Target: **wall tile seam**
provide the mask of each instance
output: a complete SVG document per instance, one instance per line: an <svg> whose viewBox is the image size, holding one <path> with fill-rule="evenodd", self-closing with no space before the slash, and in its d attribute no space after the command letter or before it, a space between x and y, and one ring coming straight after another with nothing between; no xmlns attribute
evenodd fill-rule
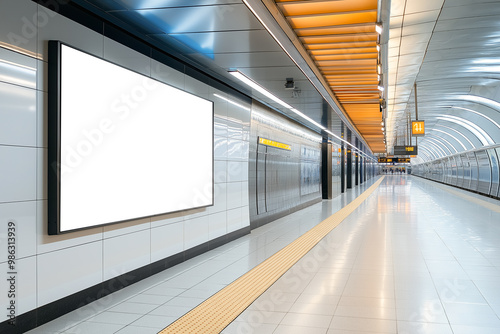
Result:
<svg viewBox="0 0 500 334"><path fill-rule="evenodd" d="M37 244L37 251L36 255L39 256L41 256L56 252L67 250L74 248L92 244L95 243L103 243L104 239L100 238L95 240L83 242L81 243L63 247L46 251L40 251L39 253L38 247L41 244Z"/></svg>
<svg viewBox="0 0 500 334"><path fill-rule="evenodd" d="M33 202L40 202L47 201L44 199L40 199L34 198L36 199L30 199L15 201L4 202L0 202L0 206L6 204L26 203Z"/></svg>
<svg viewBox="0 0 500 334"><path fill-rule="evenodd" d="M0 84L3 84L17 87L31 90L35 92L40 91L42 91L37 88L38 85L35 83L36 88L34 88L31 86L23 85L16 83L8 81L0 80Z"/></svg>
<svg viewBox="0 0 500 334"><path fill-rule="evenodd" d="M35 145L34 146L28 145L24 145L8 144L4 144L0 143L0 148L5 147L25 148L40 149L45 150L43 149L47 149L47 147Z"/></svg>
<svg viewBox="0 0 500 334"><path fill-rule="evenodd" d="M16 257L16 261L21 260L29 259L31 258L35 258L39 255L35 253L33 254L32 254L20 257ZM0 262L0 265L6 264L8 262L7 260L5 261Z"/></svg>
<svg viewBox="0 0 500 334"><path fill-rule="evenodd" d="M122 237L141 232L148 230L151 230L151 227L144 227L146 228L142 228L135 231L127 232L116 235L106 237L105 234L110 232L102 232L103 236L102 241L109 240L116 238ZM124 229L122 228L117 228L120 229ZM145 224L147 223L142 223ZM117 224L119 224L118 222ZM148 224L150 224L149 222Z"/></svg>

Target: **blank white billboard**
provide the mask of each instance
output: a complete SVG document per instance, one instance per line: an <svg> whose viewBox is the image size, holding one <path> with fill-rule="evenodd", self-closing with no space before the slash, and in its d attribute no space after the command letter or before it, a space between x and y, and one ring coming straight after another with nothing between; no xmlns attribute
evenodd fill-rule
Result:
<svg viewBox="0 0 500 334"><path fill-rule="evenodd" d="M59 106L55 107L53 102L49 104L50 112L57 112L58 122L49 121L49 131L58 131L57 146L48 148L59 151L57 185L57 197L49 191L49 201L58 201L58 210L49 214L49 224L57 224L58 233L171 212L213 205L213 103L209 101L57 42L59 48L58 75L49 76L53 82L57 76ZM55 83L49 81L50 89L56 89ZM56 210L54 205L49 205L49 210ZM53 225L49 230L53 234L55 230Z"/></svg>

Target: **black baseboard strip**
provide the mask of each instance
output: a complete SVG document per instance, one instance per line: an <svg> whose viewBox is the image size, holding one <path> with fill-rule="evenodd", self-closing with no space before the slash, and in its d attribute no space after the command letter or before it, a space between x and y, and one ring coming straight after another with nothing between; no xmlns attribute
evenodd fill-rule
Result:
<svg viewBox="0 0 500 334"><path fill-rule="evenodd" d="M250 233L250 226L235 231L182 252L126 273L93 286L23 314L16 317L13 323L8 320L0 323L0 334L20 334L42 325L68 313L111 294L144 279L192 258L223 245Z"/></svg>

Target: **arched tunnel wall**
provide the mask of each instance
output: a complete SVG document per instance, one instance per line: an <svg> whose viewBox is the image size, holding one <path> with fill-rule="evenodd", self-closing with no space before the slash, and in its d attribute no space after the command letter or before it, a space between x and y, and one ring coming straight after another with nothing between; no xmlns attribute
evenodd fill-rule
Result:
<svg viewBox="0 0 500 334"><path fill-rule="evenodd" d="M412 166L412 174L428 179L468 190L496 198L500 198L500 189L499 185L500 173L499 165L500 151L500 145L490 146L491 147L468 151Z"/></svg>

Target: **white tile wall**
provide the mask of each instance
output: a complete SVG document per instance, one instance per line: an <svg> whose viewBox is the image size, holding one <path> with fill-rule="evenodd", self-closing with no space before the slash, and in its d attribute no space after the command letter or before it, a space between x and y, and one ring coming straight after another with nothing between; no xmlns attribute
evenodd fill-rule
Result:
<svg viewBox="0 0 500 334"><path fill-rule="evenodd" d="M9 83L33 89L36 89L37 83L37 59L6 49L0 49L0 81L2 82Z"/></svg>
<svg viewBox="0 0 500 334"><path fill-rule="evenodd" d="M217 160L227 160L228 154L228 139L225 137L221 137L215 136L214 139L214 159Z"/></svg>
<svg viewBox="0 0 500 334"><path fill-rule="evenodd" d="M227 209L227 183L217 183L219 184L215 184L214 191L215 203L213 204L215 205L210 208L210 212L212 213L224 211Z"/></svg>
<svg viewBox="0 0 500 334"><path fill-rule="evenodd" d="M221 137L227 137L228 135L228 126L224 119L218 118L220 117L215 116L214 119L214 135ZM217 98L213 100L219 102L215 104L215 108L216 110L219 106L220 103Z"/></svg>
<svg viewBox="0 0 500 334"><path fill-rule="evenodd" d="M227 181L227 162L224 160L215 160L214 163L214 182L215 184L222 183L226 183Z"/></svg>
<svg viewBox="0 0 500 334"><path fill-rule="evenodd" d="M241 209L241 216L240 227L243 228L250 225L249 207L248 202L245 202L245 206L242 206Z"/></svg>
<svg viewBox="0 0 500 334"><path fill-rule="evenodd" d="M244 141L236 139L230 138L228 140L228 145L227 149L228 153L228 160L242 160L246 157L244 157L242 152L244 149Z"/></svg>
<svg viewBox="0 0 500 334"><path fill-rule="evenodd" d="M215 116L220 117L224 119L227 119L227 110L228 106L227 99L231 99L232 97L228 95L228 94L217 89L212 87L209 87L209 99L213 100L215 107ZM215 94L217 95L219 96L215 96Z"/></svg>
<svg viewBox="0 0 500 334"><path fill-rule="evenodd" d="M48 122L47 104L48 96L46 92L41 91L37 91L36 114L37 121L36 128L36 147L43 147L47 149L48 145L47 126Z"/></svg>
<svg viewBox="0 0 500 334"><path fill-rule="evenodd" d="M150 230L151 226L150 218L141 218L143 219L138 219L130 221L117 224L108 225L103 227L103 238L108 239L106 238L111 238L126 234L132 233L144 230Z"/></svg>
<svg viewBox="0 0 500 334"><path fill-rule="evenodd" d="M176 212L174 213L159 215L151 218L151 227L153 228L165 225L167 225L175 223L182 222L184 219L185 214L182 212Z"/></svg>
<svg viewBox="0 0 500 334"><path fill-rule="evenodd" d="M201 217L206 216L210 213L210 207L203 207L201 208L191 209L184 212L185 220L189 220L189 219Z"/></svg>
<svg viewBox="0 0 500 334"><path fill-rule="evenodd" d="M41 58L41 54L39 59L38 58L36 62L37 67L37 72L36 74L37 78L36 89L40 91L47 91L47 87L48 81L46 73L47 73L48 69L48 64L46 60L45 61Z"/></svg>
<svg viewBox="0 0 500 334"><path fill-rule="evenodd" d="M17 261L18 275L18 304L19 308L18 310L18 314L22 314L35 308L37 304L36 296L37 282L32 278L36 277L37 265L37 260L35 256L20 259Z"/></svg>
<svg viewBox="0 0 500 334"><path fill-rule="evenodd" d="M242 227L242 208L234 208L236 209L231 209L227 210L227 232L232 232L237 230Z"/></svg>
<svg viewBox="0 0 500 334"><path fill-rule="evenodd" d="M244 181L243 183L242 181L242 191L241 189L242 197L242 205L244 205L248 206L249 204L249 200L248 181ZM247 176L248 174L248 164L246 164L246 169L247 167L246 174ZM247 180L246 178L245 180Z"/></svg>
<svg viewBox="0 0 500 334"><path fill-rule="evenodd" d="M16 50L20 50L34 56L37 52L37 38L38 32L36 27L33 23L38 7L34 2L25 0L21 1L17 0L2 0L2 8L8 8L8 10L2 10L0 24L0 30L3 34L0 34L0 41L11 48Z"/></svg>
<svg viewBox="0 0 500 334"><path fill-rule="evenodd" d="M250 125L250 113L245 109L243 109L249 107L246 103L241 100L237 98L231 97L230 99L234 102L238 104L239 105L232 104L228 104L227 117L229 120L240 123L244 125ZM244 108L243 108L239 106L243 106Z"/></svg>
<svg viewBox="0 0 500 334"><path fill-rule="evenodd" d="M36 153L36 174L37 172L36 179L36 200L47 200L47 182L46 182L48 175L47 176L48 169L47 165L48 157L48 148L37 148Z"/></svg>
<svg viewBox="0 0 500 334"><path fill-rule="evenodd" d="M228 161L227 164L227 174L228 182L239 182L247 180L248 176L248 162L244 161Z"/></svg>
<svg viewBox="0 0 500 334"><path fill-rule="evenodd" d="M37 255L37 294L38 306L41 306L81 290L102 282L103 263L102 259L103 255L102 241L98 241L43 254Z"/></svg>
<svg viewBox="0 0 500 334"><path fill-rule="evenodd" d="M101 227L58 235L48 235L47 212L47 200L37 201L37 222L36 226L37 232L36 231L37 241L37 254L41 254L48 253L63 249L69 249L73 247L102 240L102 232L103 228Z"/></svg>
<svg viewBox="0 0 500 334"><path fill-rule="evenodd" d="M5 202L23 201L36 199L36 148L9 146L0 146L0 157L2 157L2 162L0 165L0 185L0 203Z"/></svg>
<svg viewBox="0 0 500 334"><path fill-rule="evenodd" d="M104 239L103 246L103 266L104 264L103 280L107 280L111 278L115 277L146 265L150 263L150 230L144 230L138 232L126 234L121 236L107 239Z"/></svg>
<svg viewBox="0 0 500 334"><path fill-rule="evenodd" d="M227 184L227 209L229 210L241 207L242 205L242 183L240 182L232 182Z"/></svg>
<svg viewBox="0 0 500 334"><path fill-rule="evenodd" d="M221 212L220 212L209 215L209 239L214 239L218 237L222 236L227 233L226 232L227 219L225 211Z"/></svg>
<svg viewBox="0 0 500 334"><path fill-rule="evenodd" d="M198 217L199 218L190 219L185 221L184 234L184 240L185 250L196 246L208 241L209 229L209 221L208 216Z"/></svg>
<svg viewBox="0 0 500 334"><path fill-rule="evenodd" d="M15 278L15 292L16 314L21 314L36 308L37 303L36 296L36 280L32 279L36 276L36 271L37 265L35 256L30 257L17 260L15 266L16 271ZM3 294L0 300L0 306L2 310L6 310L10 302L7 293L10 289L10 283L6 280L11 276L6 273L10 272L9 268L6 263L0 264L0 268L5 278L0 279L0 288Z"/></svg>
<svg viewBox="0 0 500 334"><path fill-rule="evenodd" d="M0 12L0 160L0 224L14 218L18 226L18 253L22 294L19 301L19 311L23 313L137 268L162 259L249 225L248 206L248 146L250 115L250 105L110 40L105 37L42 7L29 0L3 0L2 5L10 10ZM214 206L210 207L169 214L54 236L47 235L47 57L47 40L58 40L131 69L213 101L215 118L214 161ZM243 109L213 95L214 93L245 106L248 110ZM5 256L1 255L0 269L5 269ZM2 245L6 233L0 230ZM3 297L0 307L5 306Z"/></svg>
<svg viewBox="0 0 500 334"><path fill-rule="evenodd" d="M6 203L0 205L0 224L1 228L0 233L0 245L2 245L2 250L0 253L0 262L4 262L7 261L7 252L5 251L7 242L7 225L10 221L15 223L16 237L16 253L18 259L36 255L36 201L28 201L24 202Z"/></svg>
<svg viewBox="0 0 500 334"><path fill-rule="evenodd" d="M182 252L184 249L184 226L183 222L177 222L151 229L151 261L154 262L176 254Z"/></svg>

